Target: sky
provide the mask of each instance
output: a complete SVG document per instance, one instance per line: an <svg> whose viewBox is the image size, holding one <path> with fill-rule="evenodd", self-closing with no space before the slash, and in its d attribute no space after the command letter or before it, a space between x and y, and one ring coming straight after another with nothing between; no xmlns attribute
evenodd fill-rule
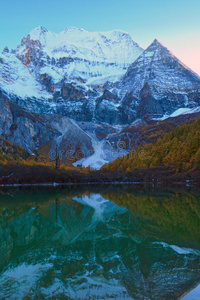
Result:
<svg viewBox="0 0 200 300"><path fill-rule="evenodd" d="M22 38L26 36L34 28L41 25L54 32L59 33L65 28L71 26L81 28L90 31L104 31L118 29L126 31L132 36L133 40L145 49L150 45L152 41L156 38L164 45L186 65L200 75L200 0L101 0L19 0L1 0L0 11L0 53L6 45L10 49L15 49L20 43Z"/></svg>

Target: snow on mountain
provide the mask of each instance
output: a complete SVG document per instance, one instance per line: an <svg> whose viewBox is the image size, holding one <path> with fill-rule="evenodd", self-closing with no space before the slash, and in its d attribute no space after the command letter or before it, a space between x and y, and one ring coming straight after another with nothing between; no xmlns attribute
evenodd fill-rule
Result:
<svg viewBox="0 0 200 300"><path fill-rule="evenodd" d="M89 32L83 29L73 27L69 27L65 29L65 30L58 34L49 31L43 27L40 26L33 30L29 34L31 40L38 40L43 47L43 51L48 55L56 59L67 56L74 57L78 57L84 59L91 60L89 61L105 62L123 64L130 64L141 54L143 50L133 40L129 34L125 32L119 30L115 30L106 32Z"/></svg>
<svg viewBox="0 0 200 300"><path fill-rule="evenodd" d="M0 55L0 87L5 90L8 94L12 94L23 99L34 97L38 99L44 99L48 100L53 98L52 92L60 89L63 81L66 80L69 82L76 81L80 86L82 83L87 90L87 85L93 84L102 86L107 80L115 82L126 72L126 68L144 51L133 40L129 34L119 30L115 30L107 32L89 32L85 30L72 27L66 29L58 34L52 32L41 26L39 26L31 31L26 37L22 39L21 44L17 48L9 53L8 49Z"/></svg>
<svg viewBox="0 0 200 300"><path fill-rule="evenodd" d="M200 77L195 73L187 67L177 58L164 46L156 39L155 39L151 45L135 60L126 73L119 84L122 89L122 93L132 90L135 95L138 96L141 89L147 82L161 88L166 88L178 90L183 89L191 89L200 86Z"/></svg>
<svg viewBox="0 0 200 300"><path fill-rule="evenodd" d="M28 66L30 71L36 73L36 75L45 73L52 77L53 82L57 83L65 77L71 79L80 77L85 80L91 79L91 77L100 78L110 76L122 75L126 72L126 68L144 51L137 43L135 43L129 34L120 30L116 30L105 32L89 32L85 30L72 27L67 28L59 34L52 32L41 26L39 26L31 31L26 38L22 40L21 45L16 48L16 55Z"/></svg>
<svg viewBox="0 0 200 300"><path fill-rule="evenodd" d="M57 143L63 152L68 149L75 133L76 139L73 143L75 151L78 147L87 155L76 163L98 169L105 163L111 161L124 152L118 149L114 151L112 145L108 143L108 131L112 132L113 125L127 125L139 119L152 119L161 120L166 117L192 112L200 105L200 77L178 60L169 50L156 40L145 50L139 47L128 33L118 30L103 32L89 32L85 30L72 27L67 28L58 34L50 31L40 25L31 31L21 42L17 49L10 52L6 47L0 57L0 89L10 100L34 113L50 114L49 118L66 125L61 116L68 117L74 120L91 124L99 124L102 130L92 132L93 139L87 136L77 126L71 131L71 124L66 132L61 133L62 138L55 139L53 146ZM87 157L92 148L92 155ZM109 130L103 127L108 126Z"/></svg>
<svg viewBox="0 0 200 300"><path fill-rule="evenodd" d="M199 105L200 83L200 77L189 69L174 56L169 50L156 40L144 51L137 45L127 33L117 30L106 32L90 32L76 28L67 28L58 35L40 26L30 32L22 41L15 51L8 53L7 49L2 56L0 78L2 82L1 86L7 93L15 95L15 101L24 107L39 113L56 113L67 116L78 121L86 121L90 122L94 119L98 122L105 122L111 124L125 124L130 123L149 114L152 118L161 118L165 115L170 115L177 109L186 107L193 108Z"/></svg>
<svg viewBox="0 0 200 300"><path fill-rule="evenodd" d="M164 120L168 118L171 118L176 117L182 115L190 114L194 114L200 112L200 106L199 106L195 108L193 108L191 109L186 107L184 108L180 108L175 111L170 115L165 115L161 118L156 119L154 120L160 121Z"/></svg>
<svg viewBox="0 0 200 300"><path fill-rule="evenodd" d="M52 96L41 86L30 73L27 67L23 64L21 62L13 53L4 53L0 55L0 87L4 90L9 94L13 94L19 97L26 98L26 97L47 98L52 98Z"/></svg>
<svg viewBox="0 0 200 300"><path fill-rule="evenodd" d="M82 165L80 166L86 167L90 166L91 169L94 169L99 170L103 165L112 161L118 157L122 156L128 153L127 152L127 151L122 148L123 149L115 149L111 146L109 142L105 140L99 141L93 139L93 146L94 152L91 156L82 158L74 163L72 164L75 166Z"/></svg>
<svg viewBox="0 0 200 300"><path fill-rule="evenodd" d="M200 77L187 67L166 48L159 41L155 39L151 45L138 57L128 69L125 75L117 83L107 83L106 87L109 91L116 90L118 95L121 99L121 104L124 111L130 111L130 120L134 121L132 117L138 118L142 118L147 115L152 118L160 118L166 115L170 115L177 109L186 107L193 108L200 105Z"/></svg>

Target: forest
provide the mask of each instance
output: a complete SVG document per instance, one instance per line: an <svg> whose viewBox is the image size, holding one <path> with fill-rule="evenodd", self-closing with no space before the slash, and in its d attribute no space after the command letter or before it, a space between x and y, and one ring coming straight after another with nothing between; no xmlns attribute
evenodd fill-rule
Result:
<svg viewBox="0 0 200 300"><path fill-rule="evenodd" d="M128 173L138 169L168 168L177 173L182 172L186 172L190 170L194 170L199 168L200 164L200 118L198 118L192 123L187 123L177 127L175 129L159 138L155 143L151 143L143 144L133 150L125 156L117 158L116 160L108 164L104 165L101 169L103 172L108 170L112 172L119 170L124 171Z"/></svg>

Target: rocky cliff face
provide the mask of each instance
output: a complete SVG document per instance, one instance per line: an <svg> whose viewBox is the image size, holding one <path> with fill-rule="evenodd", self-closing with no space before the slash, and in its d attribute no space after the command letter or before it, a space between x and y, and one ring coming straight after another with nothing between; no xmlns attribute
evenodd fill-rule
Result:
<svg viewBox="0 0 200 300"><path fill-rule="evenodd" d="M33 150L37 150L42 144L51 140L55 137L59 135L59 132L49 126L42 121L39 116L32 113L22 108L8 99L0 90L0 134L1 138L11 141L14 144L19 145L26 149L30 151Z"/></svg>
<svg viewBox="0 0 200 300"><path fill-rule="evenodd" d="M49 143L49 152L55 152L56 145L58 145L62 156L66 159L66 155L71 156L78 150L81 150L87 157L93 149L92 145L91 138L80 129L78 125L75 124L66 117L57 116L57 115L38 114L32 113L12 102L7 97L1 90L0 92L0 137L24 148L32 153L40 148L45 144Z"/></svg>

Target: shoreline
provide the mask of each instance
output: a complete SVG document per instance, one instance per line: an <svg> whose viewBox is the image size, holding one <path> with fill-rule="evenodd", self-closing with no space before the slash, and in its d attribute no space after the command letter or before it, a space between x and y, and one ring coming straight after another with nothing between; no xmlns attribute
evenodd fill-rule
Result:
<svg viewBox="0 0 200 300"><path fill-rule="evenodd" d="M95 182L90 181L86 182L71 182L61 183L57 182L37 183L22 183L4 184L0 184L0 187L14 187L43 186L51 186L51 187L61 186L90 185L150 185L154 187L158 185L161 186L165 186L169 187L176 186L182 186L191 188L192 187L197 188L200 186L197 184L193 183L189 184L186 180L186 182L175 182L171 183L162 181L141 181L143 182L137 181L138 182L130 181L115 181L111 182L109 181Z"/></svg>

